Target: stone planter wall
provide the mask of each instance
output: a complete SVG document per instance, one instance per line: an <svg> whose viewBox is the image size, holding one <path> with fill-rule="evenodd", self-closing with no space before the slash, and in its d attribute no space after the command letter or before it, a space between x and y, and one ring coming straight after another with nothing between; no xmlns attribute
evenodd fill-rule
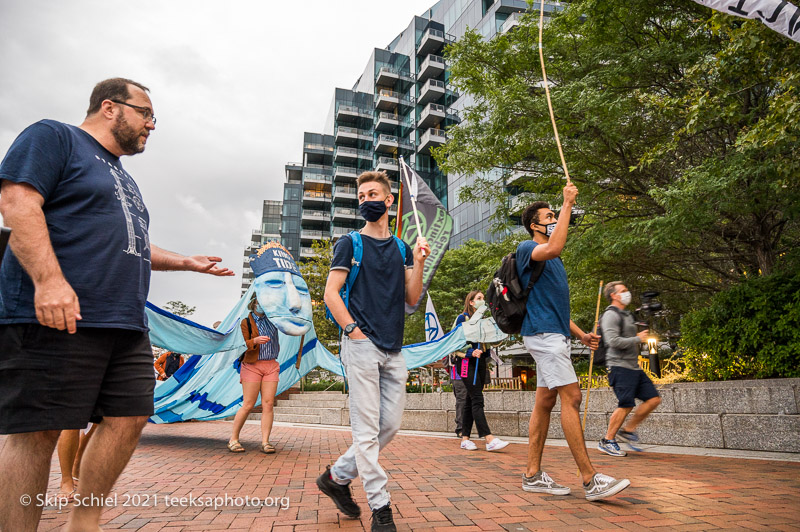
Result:
<svg viewBox="0 0 800 532"><path fill-rule="evenodd" d="M663 403L639 428L643 443L652 444L791 452L800 452L800 378L767 380L734 381L699 383L680 383L658 386ZM495 435L527 436L529 418L535 399L535 391L492 391L484 393L487 419ZM455 430L455 396L451 393L408 394L402 429L451 432ZM596 440L604 435L610 415L617 406L616 398L611 388L601 388L590 391L590 404L586 427L586 438ZM560 401L552 413L549 438L563 438L560 422Z"/></svg>

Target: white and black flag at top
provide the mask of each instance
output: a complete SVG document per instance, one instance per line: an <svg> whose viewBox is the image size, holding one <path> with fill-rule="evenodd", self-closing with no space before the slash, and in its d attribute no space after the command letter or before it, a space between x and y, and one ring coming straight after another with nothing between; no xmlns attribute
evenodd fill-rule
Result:
<svg viewBox="0 0 800 532"><path fill-rule="evenodd" d="M745 18L758 19L773 30L795 41L800 43L800 8L786 0L694 0L695 2L720 12Z"/></svg>

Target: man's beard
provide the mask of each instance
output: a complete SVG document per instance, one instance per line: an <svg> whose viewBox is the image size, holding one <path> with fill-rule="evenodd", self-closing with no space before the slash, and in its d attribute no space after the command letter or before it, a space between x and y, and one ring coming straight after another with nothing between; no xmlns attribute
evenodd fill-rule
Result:
<svg viewBox="0 0 800 532"><path fill-rule="evenodd" d="M145 148L145 143L140 141L141 133L137 133L128 123L121 113L119 114L114 125L111 130L112 135L122 150L124 154L131 155L143 152Z"/></svg>

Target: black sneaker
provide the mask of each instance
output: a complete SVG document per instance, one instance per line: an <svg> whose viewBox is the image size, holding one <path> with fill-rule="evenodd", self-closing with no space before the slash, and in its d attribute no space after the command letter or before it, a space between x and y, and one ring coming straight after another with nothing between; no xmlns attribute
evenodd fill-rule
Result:
<svg viewBox="0 0 800 532"><path fill-rule="evenodd" d="M372 519L371 532L396 532L396 527L393 520L391 505L390 503L378 509L372 511Z"/></svg>
<svg viewBox="0 0 800 532"><path fill-rule="evenodd" d="M330 472L330 466L328 466L324 472L318 477L316 483L320 491L332 499L338 509L347 516L351 518L359 518L361 513L360 508L355 502L352 497L351 490L349 485L341 485L333 481ZM391 511L390 513L390 522L391 520Z"/></svg>

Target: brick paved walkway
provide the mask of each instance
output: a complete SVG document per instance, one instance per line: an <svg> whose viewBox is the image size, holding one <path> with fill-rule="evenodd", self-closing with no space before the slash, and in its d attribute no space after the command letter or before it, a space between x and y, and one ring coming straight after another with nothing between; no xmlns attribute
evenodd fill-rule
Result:
<svg viewBox="0 0 800 532"><path fill-rule="evenodd" d="M500 453L486 453L480 440L478 452L459 451L457 439L400 435L383 452L382 465L388 470L396 521L400 530L447 529L459 526L462 530L585 530L608 529L697 530L721 529L800 530L800 463L647 453L620 459L589 451L598 470L630 479L633 485L611 501L592 503L585 501L568 448L549 446L545 448L545 468L559 481L572 487L573 494L566 497L544 496L522 492L520 478L527 446L513 443ZM356 500L362 507L361 521L344 519L328 498L318 492L314 481L321 471L349 446L351 435L348 431L276 426L273 439L279 453L270 456L257 452L258 425L246 425L242 441L248 451L241 454L230 454L225 447L231 425L225 421L168 425L148 425L135 454L116 486L117 505L106 510L101 523L105 530L127 529L143 531L264 530L287 531L370 528L370 513L359 481L354 482ZM164 496L201 498L227 495L231 497L272 497L289 504L288 510L277 506L257 508L225 507L217 509L182 505L166 507ZM65 522L67 511L49 507L44 510L40 530L57 530ZM122 506L124 501L135 503L134 495L158 495L156 507ZM54 457L49 493L55 493L58 486L58 462Z"/></svg>

